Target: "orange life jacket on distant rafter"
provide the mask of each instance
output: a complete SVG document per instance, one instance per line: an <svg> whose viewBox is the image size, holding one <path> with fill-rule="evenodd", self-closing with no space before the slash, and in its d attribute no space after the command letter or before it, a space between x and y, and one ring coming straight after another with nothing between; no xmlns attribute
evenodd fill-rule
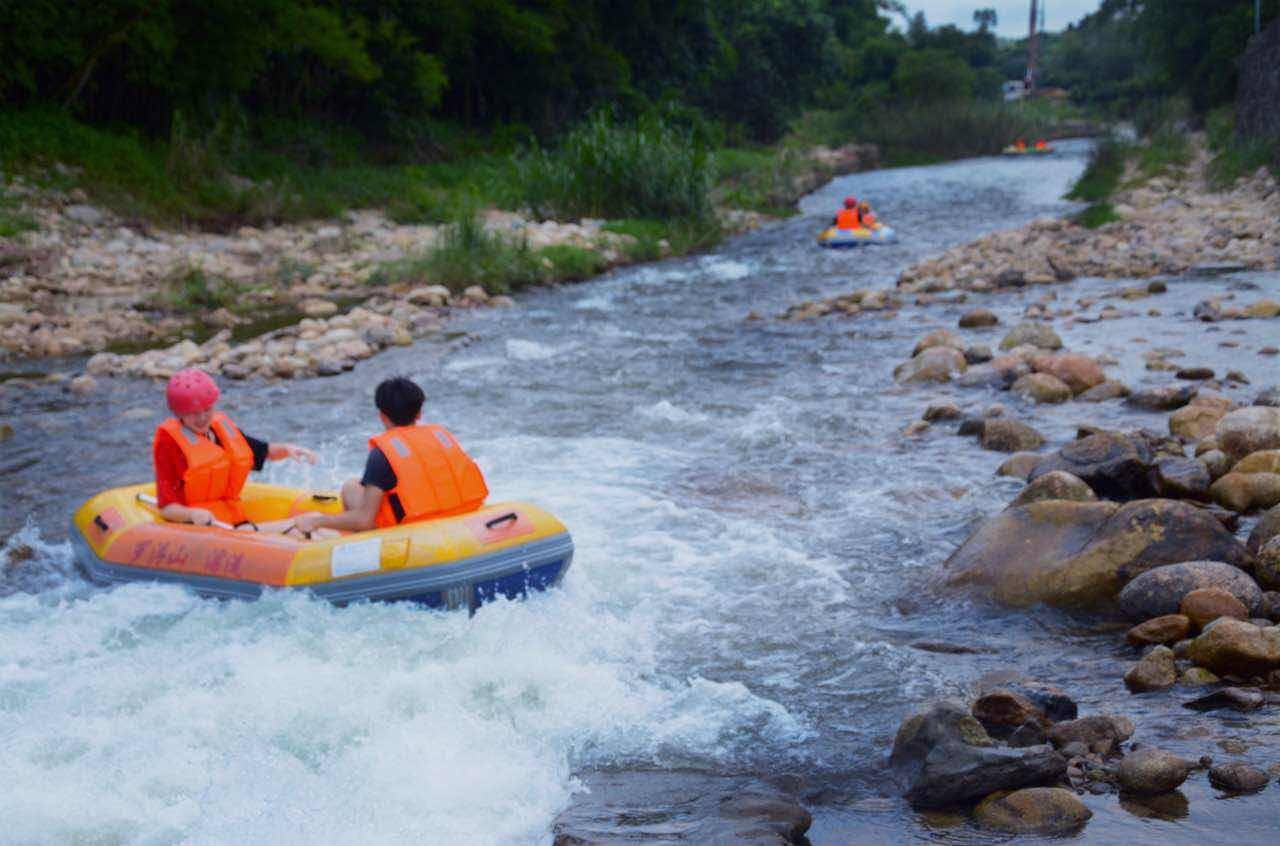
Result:
<svg viewBox="0 0 1280 846"><path fill-rule="evenodd" d="M860 215L856 209L846 209L839 210L836 217L836 226L840 229L857 229L862 227Z"/></svg>
<svg viewBox="0 0 1280 846"><path fill-rule="evenodd" d="M254 464L253 452L244 436L226 415L217 412L212 418L210 428L217 438L216 444L211 438L197 435L175 418L168 419L157 428L156 438L162 437L161 433L171 437L181 450L187 466L182 478L182 494L185 506L210 510L216 519L234 524L244 521L245 517L239 501L240 493Z"/></svg>
<svg viewBox="0 0 1280 846"><path fill-rule="evenodd" d="M375 524L380 528L476 510L489 494L480 468L465 452L450 432L442 426L428 424L392 428L371 438L369 444L382 452L396 476L396 488L384 493ZM399 515L393 502L399 505Z"/></svg>

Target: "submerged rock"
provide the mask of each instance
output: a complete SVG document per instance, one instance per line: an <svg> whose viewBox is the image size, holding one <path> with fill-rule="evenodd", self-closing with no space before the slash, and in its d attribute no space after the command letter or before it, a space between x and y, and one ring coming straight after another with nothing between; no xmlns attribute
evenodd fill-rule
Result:
<svg viewBox="0 0 1280 846"><path fill-rule="evenodd" d="M1258 690L1236 687L1226 687L1194 700L1184 703L1183 707L1198 711L1208 711L1229 708L1240 711L1251 711L1261 707L1265 701L1264 695ZM1212 678L1212 682L1205 681L1200 683L1215 683L1219 681L1218 677L1203 668L1195 667L1188 671L1197 670Z"/></svg>
<svg viewBox="0 0 1280 846"><path fill-rule="evenodd" d="M1238 793L1259 791L1269 782L1269 776L1262 771L1248 764L1239 762L1214 765L1209 772L1209 779L1212 786L1223 791Z"/></svg>
<svg viewBox="0 0 1280 846"><path fill-rule="evenodd" d="M1044 437L1033 428L1019 421L1001 418L986 420L981 433L981 444L984 449L1003 452L1018 452L1032 450L1044 444Z"/></svg>
<svg viewBox="0 0 1280 846"><path fill-rule="evenodd" d="M1123 505L1052 500L1008 508L985 522L944 564L950 584L985 586L999 602L1020 607L1044 602L1055 605L1085 605L1101 603L1116 595L1126 582L1150 569L1207 555L1242 565L1248 558L1243 546L1213 516L1185 503L1168 500L1143 500ZM1176 612L1183 594L1194 588L1211 584L1189 583L1168 605L1152 611L1145 602L1134 601L1134 617L1139 620ZM1243 571L1233 571L1252 584ZM1257 604L1256 584L1252 603Z"/></svg>
<svg viewBox="0 0 1280 846"><path fill-rule="evenodd" d="M964 373L967 368L967 363L962 352L946 346L936 346L926 349L912 359L897 366L894 371L894 379L903 383L912 383L933 381L942 382L948 381L954 376Z"/></svg>
<svg viewBox="0 0 1280 846"><path fill-rule="evenodd" d="M1011 833L1032 834L1063 834L1077 830L1091 818L1092 814L1072 791L1057 787L1040 787L991 794L974 809L974 819L984 828Z"/></svg>
<svg viewBox="0 0 1280 846"><path fill-rule="evenodd" d="M1031 373L1022 376L1015 381L1011 389L1015 393L1023 398L1036 403L1056 404L1068 401L1072 396L1072 391L1066 383L1051 374L1045 373Z"/></svg>
<svg viewBox="0 0 1280 846"><path fill-rule="evenodd" d="M1238 566L1246 561L1246 554L1234 537L1214 521L1223 535L1222 547L1229 550L1233 544L1239 547L1238 554L1232 559L1237 565L1211 560L1189 561L1154 567L1134 577L1121 591L1118 598L1120 607L1130 619L1140 620L1168 614L1181 613L1180 608L1184 597L1193 591L1202 588L1221 588L1239 600L1251 613L1261 601L1261 590L1251 577Z"/></svg>

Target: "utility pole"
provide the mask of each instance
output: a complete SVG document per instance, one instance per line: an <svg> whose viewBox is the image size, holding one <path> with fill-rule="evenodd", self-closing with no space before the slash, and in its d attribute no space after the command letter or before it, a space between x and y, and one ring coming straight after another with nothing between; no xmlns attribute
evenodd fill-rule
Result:
<svg viewBox="0 0 1280 846"><path fill-rule="evenodd" d="M1030 14L1027 69L1025 83L1026 91L1028 95L1034 94L1036 85L1037 35L1037 23L1038 17L1037 0L1031 0Z"/></svg>

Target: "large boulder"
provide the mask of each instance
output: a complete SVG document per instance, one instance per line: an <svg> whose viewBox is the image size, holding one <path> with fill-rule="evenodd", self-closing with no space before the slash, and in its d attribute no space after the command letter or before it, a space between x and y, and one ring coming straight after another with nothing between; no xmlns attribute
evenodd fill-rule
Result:
<svg viewBox="0 0 1280 846"><path fill-rule="evenodd" d="M1280 627L1261 628L1249 622L1220 617L1192 642L1188 655L1195 664L1208 669L1219 675L1233 675L1244 678L1261 675L1280 667Z"/></svg>
<svg viewBox="0 0 1280 846"><path fill-rule="evenodd" d="M946 562L949 583L985 587L998 601L1015 607L1044 603L1062 606L1099 604L1113 598L1129 580L1153 568L1197 558L1211 558L1242 566L1249 560L1243 546L1212 515L1190 505L1172 500L1142 500L1119 506L1113 503L1050 500L1009 508L986 521ZM1169 608L1141 615L1138 620L1178 611L1177 600ZM1182 593L1209 584L1194 584Z"/></svg>
<svg viewBox="0 0 1280 846"><path fill-rule="evenodd" d="M1071 790L1058 787L1037 787L1008 792L998 792L984 799L974 810L974 817L980 826L987 829L1018 834L1065 834L1077 830L1091 818L1092 813Z"/></svg>
<svg viewBox="0 0 1280 846"><path fill-rule="evenodd" d="M903 383L913 383L934 381L939 382L949 381L953 376L964 373L967 367L967 363L962 352L947 346L936 346L926 349L912 359L897 366L894 371L894 379Z"/></svg>
<svg viewBox="0 0 1280 846"><path fill-rule="evenodd" d="M1039 463L1029 476L1031 481L1052 471L1061 470L1080 478L1100 496L1111 499L1126 500L1151 496L1154 492L1150 478L1152 455L1150 448L1144 440L1112 432L1100 432L1069 443Z"/></svg>
<svg viewBox="0 0 1280 846"><path fill-rule="evenodd" d="M1238 461L1231 469L1232 472L1243 473L1266 473L1275 474L1280 473L1280 449L1269 449L1251 453Z"/></svg>
<svg viewBox="0 0 1280 846"><path fill-rule="evenodd" d="M1268 509L1280 503L1280 473L1242 473L1233 470L1215 481L1209 489L1212 500L1225 508L1238 513L1244 513L1257 509Z"/></svg>
<svg viewBox="0 0 1280 846"><path fill-rule="evenodd" d="M1190 762L1153 747L1145 747L1129 754L1122 761L1117 772L1122 791L1133 794L1146 795L1165 793L1174 790L1185 781L1191 769Z"/></svg>
<svg viewBox="0 0 1280 846"><path fill-rule="evenodd" d="M1163 615L1180 613L1181 604L1186 595L1197 589L1214 587L1223 589L1240 601L1252 613L1260 605L1262 593L1257 584L1239 565L1244 563L1247 554L1234 538L1222 530L1240 550L1234 564L1211 560L1189 561L1156 567L1138 575L1125 585L1118 598L1121 610L1131 619L1144 620Z"/></svg>
<svg viewBox="0 0 1280 846"><path fill-rule="evenodd" d="M1217 423L1216 436L1219 448L1237 461L1254 452L1280 448L1280 408L1261 406L1250 406L1229 412Z"/></svg>
<svg viewBox="0 0 1280 846"><path fill-rule="evenodd" d="M1067 385L1074 394L1079 394L1105 382L1106 377L1099 363L1089 356L1077 353L1057 353L1059 354L1034 356L1030 361L1033 371L1052 375Z"/></svg>

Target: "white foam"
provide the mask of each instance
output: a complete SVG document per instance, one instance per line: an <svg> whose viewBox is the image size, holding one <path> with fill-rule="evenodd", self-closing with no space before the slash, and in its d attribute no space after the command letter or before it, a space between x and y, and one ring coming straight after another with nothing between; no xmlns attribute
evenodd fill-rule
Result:
<svg viewBox="0 0 1280 846"><path fill-rule="evenodd" d="M752 270L751 266L743 262L725 259L710 259L705 261L704 270L711 275L726 280L731 281L745 278L751 274Z"/></svg>
<svg viewBox="0 0 1280 846"><path fill-rule="evenodd" d="M648 419L662 421L675 424L688 424L706 422L709 418L704 414L696 412L691 412L677 406L667 400L663 400L650 405L637 406L636 413Z"/></svg>
<svg viewBox="0 0 1280 846"><path fill-rule="evenodd" d="M506 354L511 359L519 361L541 361L553 358L570 348L569 346L558 348L550 345L528 340L518 339L508 339L505 343Z"/></svg>

